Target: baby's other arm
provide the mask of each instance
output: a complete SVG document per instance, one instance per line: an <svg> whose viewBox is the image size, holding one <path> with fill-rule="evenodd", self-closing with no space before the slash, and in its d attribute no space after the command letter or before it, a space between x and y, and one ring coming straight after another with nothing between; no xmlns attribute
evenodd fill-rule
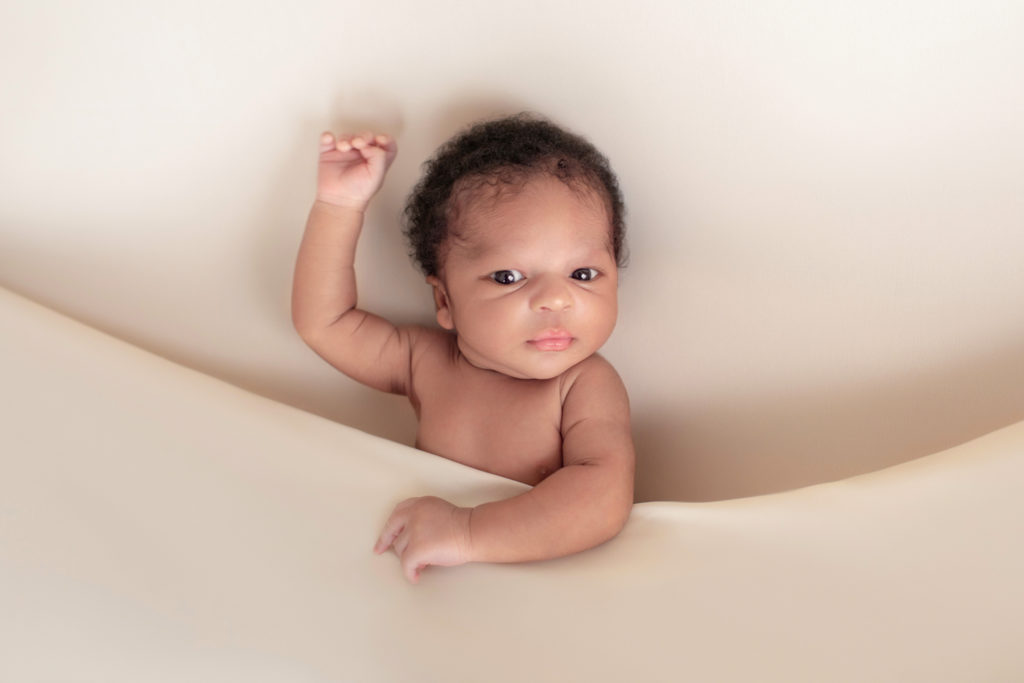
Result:
<svg viewBox="0 0 1024 683"><path fill-rule="evenodd" d="M635 454L631 435L628 397L622 381L610 363L596 355L584 362L564 401L562 422L563 466L529 491L508 500L484 504L473 509L471 520L471 553L473 561L512 562L548 559L576 553L603 543L618 534L626 523L632 508L634 492Z"/></svg>
<svg viewBox="0 0 1024 683"><path fill-rule="evenodd" d="M584 362L564 401L562 426L564 466L529 491L509 499L464 509L432 497L406 500L397 507L385 525L374 551L380 553L394 546L409 580L416 582L422 569L430 565L455 565L470 561L515 562L548 559L576 553L600 544L619 534L632 509L635 458L630 429L628 397L620 378L608 362L596 355Z"/></svg>
<svg viewBox="0 0 1024 683"><path fill-rule="evenodd" d="M356 308L357 294L354 264L356 246L367 204L380 187L387 170L397 153L395 142L386 136L369 133L335 139L332 133L323 133L320 144L316 200L310 212L295 267L292 297L292 315L295 328L306 343L324 359L357 381L382 390L398 393L404 393L408 373L409 331L398 328L386 320Z"/></svg>

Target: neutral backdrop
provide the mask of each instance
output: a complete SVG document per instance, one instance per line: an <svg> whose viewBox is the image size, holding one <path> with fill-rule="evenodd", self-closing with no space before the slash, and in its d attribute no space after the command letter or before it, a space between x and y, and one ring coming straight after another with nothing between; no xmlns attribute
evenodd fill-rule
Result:
<svg viewBox="0 0 1024 683"><path fill-rule="evenodd" d="M416 424L405 399L376 393L347 380L305 348L291 329L288 306L292 264L314 188L317 135L323 130L379 129L397 137L401 153L372 209L357 259L362 306L399 321L431 321L430 292L408 260L398 224L402 203L427 155L453 132L478 118L524 110L540 112L591 139L613 161L627 198L631 260L621 279L620 325L604 350L630 389L639 459L638 499L708 500L770 492L868 471L937 451L1024 417L1024 4L1016 2L854 1L490 2L388 0L271 2L1 1L0 12L0 284L156 353L269 397L408 444Z"/></svg>

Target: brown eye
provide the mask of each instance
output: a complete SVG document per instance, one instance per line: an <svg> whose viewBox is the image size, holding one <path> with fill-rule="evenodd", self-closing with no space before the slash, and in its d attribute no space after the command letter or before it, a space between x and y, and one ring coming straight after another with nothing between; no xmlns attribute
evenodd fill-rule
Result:
<svg viewBox="0 0 1024 683"><path fill-rule="evenodd" d="M490 278L497 283L503 285L508 285L517 283L525 277L521 272L514 270L500 270L491 274Z"/></svg>
<svg viewBox="0 0 1024 683"><path fill-rule="evenodd" d="M592 268L582 268L574 271L571 275L572 278L581 281L590 281L595 279L599 275L598 271Z"/></svg>

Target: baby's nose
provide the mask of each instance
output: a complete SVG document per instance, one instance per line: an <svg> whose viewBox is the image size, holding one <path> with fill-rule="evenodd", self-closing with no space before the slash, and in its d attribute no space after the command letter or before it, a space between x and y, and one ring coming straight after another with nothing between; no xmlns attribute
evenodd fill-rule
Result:
<svg viewBox="0 0 1024 683"><path fill-rule="evenodd" d="M572 299L568 284L558 278L547 278L538 284L531 301L533 309L539 311L549 311L558 312L566 310L572 306Z"/></svg>

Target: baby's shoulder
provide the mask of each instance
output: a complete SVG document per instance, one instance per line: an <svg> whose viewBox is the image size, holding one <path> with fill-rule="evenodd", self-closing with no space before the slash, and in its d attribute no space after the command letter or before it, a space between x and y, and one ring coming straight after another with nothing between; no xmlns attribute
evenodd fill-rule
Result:
<svg viewBox="0 0 1024 683"><path fill-rule="evenodd" d="M564 438L581 424L598 425L603 429L611 429L614 434L628 434L630 417L629 399L624 384L612 364L596 353L570 370L563 393L561 430Z"/></svg>
<svg viewBox="0 0 1024 683"><path fill-rule="evenodd" d="M449 367L457 357L458 349L455 335L449 331L420 325L405 325L400 328L403 334L407 336L409 346L410 362L410 370L414 376L421 368L431 368L435 371L440 371Z"/></svg>
<svg viewBox="0 0 1024 683"><path fill-rule="evenodd" d="M446 330L420 325L403 325L400 329L408 336L410 347L414 355L418 353L448 353L456 346L454 334Z"/></svg>
<svg viewBox="0 0 1024 683"><path fill-rule="evenodd" d="M564 373L561 379L561 392L563 401L575 391L588 390L606 390L624 391L622 380L612 364L600 354L595 353L571 368Z"/></svg>

